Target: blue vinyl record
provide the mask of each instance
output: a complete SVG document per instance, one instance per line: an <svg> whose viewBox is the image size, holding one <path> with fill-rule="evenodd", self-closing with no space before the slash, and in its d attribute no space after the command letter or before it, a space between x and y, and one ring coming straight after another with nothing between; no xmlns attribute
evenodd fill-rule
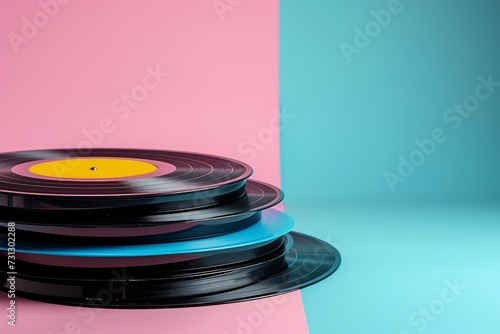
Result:
<svg viewBox="0 0 500 334"><path fill-rule="evenodd" d="M17 253L35 254L53 256L94 257L133 257L167 255L188 254L225 250L253 245L270 241L280 237L291 231L294 225L292 217L280 211L272 209L268 209L263 212L261 221L246 228L233 233L208 238L186 241L163 243L131 245L123 245L103 246L59 245L55 246L50 244L27 242L18 242L16 249ZM0 250L6 250L6 243L0 242Z"/></svg>

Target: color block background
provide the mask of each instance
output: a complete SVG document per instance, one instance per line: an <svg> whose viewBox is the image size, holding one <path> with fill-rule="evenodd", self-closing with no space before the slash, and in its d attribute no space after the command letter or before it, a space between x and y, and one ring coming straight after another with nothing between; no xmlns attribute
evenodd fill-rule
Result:
<svg viewBox="0 0 500 334"><path fill-rule="evenodd" d="M490 95L460 114L454 105L473 103L480 76L500 81L500 50L498 44L500 8L494 1L380 1L282 1L279 5L279 101L278 96L278 3L274 1L203 1L187 4L153 1L73 1L61 6L59 12L15 53L7 37L8 32L20 33L24 16L31 17L40 10L36 1L9 2L0 0L1 29L0 96L0 151L59 146L84 146L93 139L100 146L174 148L211 152L232 156L255 165L257 178L279 183L278 157L280 153L287 211L297 219L297 229L336 244L344 257L340 270L327 280L302 291L309 329L312 334L347 333L445 333L498 332L500 328L500 270L498 265L500 229L499 125L500 91L489 91ZM19 317L29 315L42 332L61 332L69 321L87 319L67 308L53 307L24 301ZM298 293L286 308L276 307L277 312L261 326L248 329L254 333L306 333ZM232 307L208 308L199 316L183 313L188 319L201 319L200 325L224 315L214 333L246 333L238 324L259 308L247 303L245 308L226 318ZM133 91L156 64L169 75L134 108L111 104ZM115 325L133 331L134 318L128 310L125 317L116 313L82 325L82 334ZM162 328L172 323L169 310L144 313L151 328ZM425 153L415 142L426 143L437 128L448 138ZM102 139L94 130L107 118L116 127L103 134ZM389 171L400 178L391 188L386 176ZM184 327L168 329L183 334ZM282 116L277 130L277 114Z"/></svg>

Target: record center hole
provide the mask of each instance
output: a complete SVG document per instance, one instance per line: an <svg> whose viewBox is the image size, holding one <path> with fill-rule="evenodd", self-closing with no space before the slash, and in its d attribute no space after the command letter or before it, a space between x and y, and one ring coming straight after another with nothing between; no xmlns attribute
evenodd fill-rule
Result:
<svg viewBox="0 0 500 334"><path fill-rule="evenodd" d="M92 171L96 171L97 169L97 167L91 167L90 170Z"/></svg>

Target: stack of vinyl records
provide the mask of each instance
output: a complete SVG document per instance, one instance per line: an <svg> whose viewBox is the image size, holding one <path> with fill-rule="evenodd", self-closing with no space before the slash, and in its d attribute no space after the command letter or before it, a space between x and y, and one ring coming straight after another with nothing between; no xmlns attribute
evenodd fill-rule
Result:
<svg viewBox="0 0 500 334"><path fill-rule="evenodd" d="M294 221L289 215L271 208L283 199L283 192L274 186L250 179L252 168L239 161L211 155L173 151L113 149L95 149L86 156L77 156L69 150L40 150L0 154L0 289L8 293L14 276L16 296L60 304L96 307L127 308L182 307L227 303L266 297L293 291L318 282L333 273L340 265L340 255L334 247L318 239L292 231Z"/></svg>

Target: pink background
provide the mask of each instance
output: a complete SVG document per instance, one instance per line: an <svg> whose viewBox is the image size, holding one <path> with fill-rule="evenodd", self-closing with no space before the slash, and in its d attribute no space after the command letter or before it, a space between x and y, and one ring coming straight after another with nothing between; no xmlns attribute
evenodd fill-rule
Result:
<svg viewBox="0 0 500 334"><path fill-rule="evenodd" d="M31 1L0 0L0 111L0 152L29 149L68 147L121 147L187 150L228 156L250 163L255 169L254 178L280 185L279 162L279 136L276 129L278 102L278 0L165 1L141 0ZM15 328L7 326L5 315L0 323L1 331L20 333L105 333L109 332L136 333L308 333L300 293L296 292L280 298L266 299L268 308L253 302L189 309L149 310L92 310L52 305L18 299L17 324ZM251 137L265 131L265 141L249 151ZM0 294L0 304L5 313L7 300L5 294ZM122 102L123 96L133 94L137 102ZM155 80L150 73L156 69L163 73Z"/></svg>

